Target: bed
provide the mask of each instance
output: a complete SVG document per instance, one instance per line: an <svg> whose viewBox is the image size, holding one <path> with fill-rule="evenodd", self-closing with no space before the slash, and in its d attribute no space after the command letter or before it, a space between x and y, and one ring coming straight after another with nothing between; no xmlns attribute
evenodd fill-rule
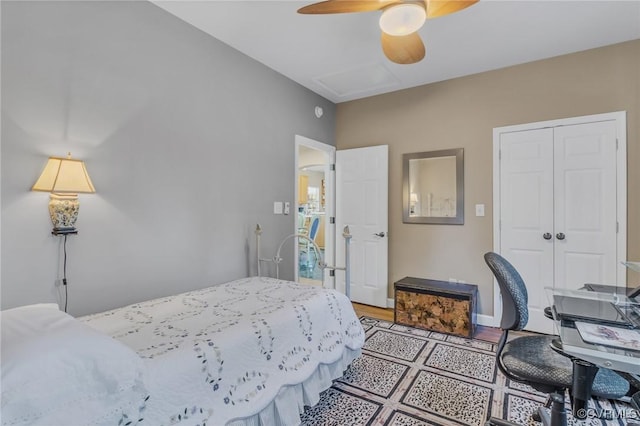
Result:
<svg viewBox="0 0 640 426"><path fill-rule="evenodd" d="M299 423L304 406L314 406L319 400L319 394L344 373L350 363L359 356L364 340L364 332L348 298L337 291L272 278L251 277L173 296L161 298L75 319L57 310L57 305L36 305L3 311L2 425L104 424L129 426L136 425L291 425Z"/></svg>

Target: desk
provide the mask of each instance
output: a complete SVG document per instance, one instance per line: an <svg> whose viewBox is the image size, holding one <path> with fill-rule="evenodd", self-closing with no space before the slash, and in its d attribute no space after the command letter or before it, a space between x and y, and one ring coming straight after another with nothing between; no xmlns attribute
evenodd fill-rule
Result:
<svg viewBox="0 0 640 426"><path fill-rule="evenodd" d="M636 318L632 317L628 328L612 327L604 322L599 315L615 306L624 307L623 312L631 312L632 316L636 308L640 314L640 303L621 295L574 290L545 288L551 305L561 342L555 349L573 358L574 373L574 384L572 394L574 399L573 408L573 413L577 418L580 410L586 408L586 404L590 397L590 389L599 366L625 373L640 374L640 349L630 342L628 338L624 342L616 341L614 334L616 330L622 330L633 338L637 335L640 342L640 323L633 323ZM578 316L560 315L555 305L561 302L563 297L574 298L591 307L587 310L583 310ZM601 326L606 326L601 336L586 334L586 328L581 324L587 324L587 328ZM585 336L581 335L581 330Z"/></svg>

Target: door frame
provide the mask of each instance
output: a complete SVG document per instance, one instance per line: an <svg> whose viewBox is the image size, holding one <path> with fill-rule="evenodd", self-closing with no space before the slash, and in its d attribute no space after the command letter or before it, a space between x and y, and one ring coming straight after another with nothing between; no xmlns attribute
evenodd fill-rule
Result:
<svg viewBox="0 0 640 426"><path fill-rule="evenodd" d="M298 193L299 171L299 147L303 146L324 152L325 156L325 224L324 230L325 234L325 263L329 265L335 265L335 224L328 219L335 216L335 171L332 171L330 166L335 164L335 155L336 149L334 146L296 134L294 142L294 215L294 233L298 233L298 216L297 216L299 201ZM299 251L298 244L294 244L294 281L299 281ZM328 270L324 270L324 284L326 288L335 288L335 278L328 275Z"/></svg>
<svg viewBox="0 0 640 426"><path fill-rule="evenodd" d="M617 111L615 112L575 117L493 128L493 251L501 254L500 239L501 234L500 225L501 221L500 200L500 137L501 133L524 131L552 127L583 124L601 121L615 121L617 138L616 165L617 219L618 224L616 258L617 262L617 284L623 282L626 287L626 267L619 262L626 260L627 242L627 144L626 111ZM498 284L494 277L493 300L493 326L499 327L502 314L502 301Z"/></svg>

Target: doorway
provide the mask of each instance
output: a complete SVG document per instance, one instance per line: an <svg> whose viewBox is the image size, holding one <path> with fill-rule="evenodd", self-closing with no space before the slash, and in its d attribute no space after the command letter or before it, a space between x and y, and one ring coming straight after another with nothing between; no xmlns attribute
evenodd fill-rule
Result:
<svg viewBox="0 0 640 426"><path fill-rule="evenodd" d="M295 219L295 233L305 235L315 242L315 246L304 239L300 239L295 248L295 280L299 282L316 285L323 285L328 288L334 288L333 277L318 267L318 259L324 259L325 264L335 264L335 225L331 222L334 215L335 201L335 173L332 169L335 159L335 147L296 134L295 141L295 208L293 212Z"/></svg>

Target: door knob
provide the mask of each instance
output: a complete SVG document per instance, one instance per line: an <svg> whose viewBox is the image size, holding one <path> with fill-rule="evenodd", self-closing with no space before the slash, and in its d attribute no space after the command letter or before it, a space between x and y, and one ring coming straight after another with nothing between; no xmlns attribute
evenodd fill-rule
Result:
<svg viewBox="0 0 640 426"><path fill-rule="evenodd" d="M551 234L547 232L548 233L543 234L543 238L546 240L550 240L552 238L552 234Z"/></svg>
<svg viewBox="0 0 640 426"><path fill-rule="evenodd" d="M378 232L380 233L375 233L373 234L374 236L383 237L385 236L385 232Z"/></svg>
<svg viewBox="0 0 640 426"><path fill-rule="evenodd" d="M566 236L565 235L564 233L559 233L555 235L558 240L564 240Z"/></svg>

